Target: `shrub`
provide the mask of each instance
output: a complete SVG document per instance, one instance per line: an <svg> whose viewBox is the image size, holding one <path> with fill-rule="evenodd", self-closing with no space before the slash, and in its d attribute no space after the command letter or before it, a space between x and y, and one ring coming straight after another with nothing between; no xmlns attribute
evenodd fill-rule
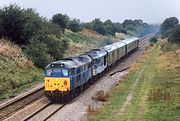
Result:
<svg viewBox="0 0 180 121"><path fill-rule="evenodd" d="M74 20L69 21L67 26L69 26L67 28L74 32L77 32L81 30L80 21L81 20L76 19L72 19Z"/></svg>
<svg viewBox="0 0 180 121"><path fill-rule="evenodd" d="M28 45L24 47L24 52L31 57L34 62L34 63L37 67L44 68L50 61L48 59L48 51L49 51L46 44L38 40L39 39L35 37L31 39L29 44Z"/></svg>
<svg viewBox="0 0 180 121"><path fill-rule="evenodd" d="M68 44L66 40L62 38L60 39L55 36L51 35L47 36L46 36L43 41L44 42L46 43L49 50L48 51L48 52L52 58L53 60L57 60L62 59L65 52L66 49L67 51L68 45Z"/></svg>
<svg viewBox="0 0 180 121"><path fill-rule="evenodd" d="M96 108L91 105L88 105L87 111L87 115L90 116L91 115L95 115L99 113L100 112L100 108L97 108L96 106Z"/></svg>
<svg viewBox="0 0 180 121"><path fill-rule="evenodd" d="M157 43L157 41L158 41L156 37L152 37L154 38L151 38L150 42L153 43Z"/></svg>
<svg viewBox="0 0 180 121"><path fill-rule="evenodd" d="M108 100L109 96L109 93L107 91L106 93L102 90L98 91L97 91L93 97L91 98L95 100L104 102Z"/></svg>
<svg viewBox="0 0 180 121"><path fill-rule="evenodd" d="M38 35L33 37L30 41L28 45L24 47L24 52L31 57L37 67L43 68L49 63L52 61L55 61L60 59L63 58L64 53L65 51L68 47L67 41L63 39L59 39L54 35L48 35L48 36L43 33L39 33Z"/></svg>
<svg viewBox="0 0 180 121"><path fill-rule="evenodd" d="M174 43L180 43L180 25L177 25L177 26L170 30L168 38L168 41Z"/></svg>
<svg viewBox="0 0 180 121"><path fill-rule="evenodd" d="M105 38L101 41L100 46L103 46L108 45L113 43L111 39L107 38Z"/></svg>

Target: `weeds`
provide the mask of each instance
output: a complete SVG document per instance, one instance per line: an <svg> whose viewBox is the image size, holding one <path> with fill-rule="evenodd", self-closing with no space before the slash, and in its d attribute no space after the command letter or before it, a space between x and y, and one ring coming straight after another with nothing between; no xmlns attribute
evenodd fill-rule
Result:
<svg viewBox="0 0 180 121"><path fill-rule="evenodd" d="M91 105L88 105L87 112L88 117L90 115L95 115L99 113L100 112L100 108L97 108L96 106L96 108Z"/></svg>
<svg viewBox="0 0 180 121"><path fill-rule="evenodd" d="M106 93L102 90L99 91L98 90L92 98L93 100L100 101L104 102L108 100L109 96L109 93L107 91Z"/></svg>
<svg viewBox="0 0 180 121"><path fill-rule="evenodd" d="M0 42L0 54L14 60L17 64L19 67L24 68L28 68L33 66L33 65L32 61L27 58L22 52L21 48L19 46L12 43L11 42L4 39L1 39Z"/></svg>
<svg viewBox="0 0 180 121"><path fill-rule="evenodd" d="M171 99L171 95L170 92L161 88L153 88L155 89L151 89L148 95L148 99L152 101L157 102L162 101L160 100L169 101Z"/></svg>

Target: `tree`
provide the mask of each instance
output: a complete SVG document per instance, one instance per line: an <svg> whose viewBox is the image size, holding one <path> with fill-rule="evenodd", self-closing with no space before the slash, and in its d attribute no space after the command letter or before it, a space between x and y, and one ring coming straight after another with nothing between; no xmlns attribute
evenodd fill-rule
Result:
<svg viewBox="0 0 180 121"><path fill-rule="evenodd" d="M114 25L112 21L108 19L108 21L107 19L104 23L105 35L115 35L115 30Z"/></svg>
<svg viewBox="0 0 180 121"><path fill-rule="evenodd" d="M67 15L59 14L55 14L52 18L52 23L54 23L58 25L62 28L62 29L64 33L64 29L67 28L68 20L69 22L69 17Z"/></svg>
<svg viewBox="0 0 180 121"><path fill-rule="evenodd" d="M176 25L173 29L171 29L169 33L168 40L170 42L176 43L180 43L180 25Z"/></svg>
<svg viewBox="0 0 180 121"><path fill-rule="evenodd" d="M56 61L63 58L63 56L65 52L68 48L68 44L66 40L62 38L61 39L54 37L56 36L50 35L49 36L45 36L47 37L43 39L45 40L41 40L43 41L47 44L47 48L49 49L48 53L49 53L54 61Z"/></svg>
<svg viewBox="0 0 180 121"><path fill-rule="evenodd" d="M123 24L117 23L113 23L113 24L115 31L116 32L120 32L124 33L123 29L124 31L124 29L122 25Z"/></svg>
<svg viewBox="0 0 180 121"><path fill-rule="evenodd" d="M80 21L79 19L72 19L74 20L70 20L68 23L68 29L69 29L74 32L77 32L81 30Z"/></svg>
<svg viewBox="0 0 180 121"><path fill-rule="evenodd" d="M92 21L92 29L99 33L103 35L105 34L105 30L103 26L103 22L98 18L96 18L96 19Z"/></svg>
<svg viewBox="0 0 180 121"><path fill-rule="evenodd" d="M135 23L132 21L134 20L128 19L126 20L122 23L123 27L127 28L126 27L126 26L131 25L135 26Z"/></svg>
<svg viewBox="0 0 180 121"><path fill-rule="evenodd" d="M28 46L25 46L23 50L25 54L26 54L32 59L34 63L37 67L43 68L51 61L48 61L48 51L49 51L46 44L40 41L39 40L37 37L33 37L29 42L30 43L26 45Z"/></svg>
<svg viewBox="0 0 180 121"><path fill-rule="evenodd" d="M143 20L139 19L136 19L132 22L137 26L142 26L143 24Z"/></svg>
<svg viewBox="0 0 180 121"><path fill-rule="evenodd" d="M175 17L172 17L165 19L163 23L161 25L161 32L164 36L166 32L177 25L179 22L179 20Z"/></svg>
<svg viewBox="0 0 180 121"><path fill-rule="evenodd" d="M9 38L16 43L20 45L26 44L30 38L36 34L41 28L42 27L41 24L42 19L39 16L33 9L26 9L28 10L22 9L16 5L10 5L7 7L3 7L5 8L1 9L0 16L0 35L1 37L4 36Z"/></svg>
<svg viewBox="0 0 180 121"><path fill-rule="evenodd" d="M54 35L58 38L61 38L63 32L62 31L60 27L56 24L49 22L45 22L47 21L43 22L43 24L42 31L47 35Z"/></svg>

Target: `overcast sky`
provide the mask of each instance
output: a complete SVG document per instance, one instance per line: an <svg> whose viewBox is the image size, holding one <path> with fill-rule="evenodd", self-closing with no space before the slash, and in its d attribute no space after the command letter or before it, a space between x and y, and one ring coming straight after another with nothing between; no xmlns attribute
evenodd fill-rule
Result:
<svg viewBox="0 0 180 121"><path fill-rule="evenodd" d="M11 3L15 3L20 6L26 8L34 8L40 15L50 19L54 14L59 13L67 14L69 17L73 18L77 18L84 22L90 21L94 19L95 18L99 18L104 21L105 20L110 19L115 22L121 22L121 23L126 19L141 19L146 22L149 23L161 23L165 18L173 16L177 17L180 21L180 0L0 0L0 5L1 9L4 5L8 5Z"/></svg>

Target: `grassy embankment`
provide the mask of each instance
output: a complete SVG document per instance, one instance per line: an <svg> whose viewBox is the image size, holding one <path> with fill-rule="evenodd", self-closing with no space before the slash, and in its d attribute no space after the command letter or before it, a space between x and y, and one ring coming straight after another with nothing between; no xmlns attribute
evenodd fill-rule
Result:
<svg viewBox="0 0 180 121"><path fill-rule="evenodd" d="M19 93L27 89L32 85L35 83L42 81L43 74L41 69L36 68L30 60L23 54L21 49L16 45L7 40L1 39L0 42L0 84L0 100L1 100L14 96Z"/></svg>
<svg viewBox="0 0 180 121"><path fill-rule="evenodd" d="M147 51L142 59L140 59L139 63L135 64L133 69L130 71L129 75L122 80L112 91L111 97L108 101L105 106L103 106L99 113L95 115L90 114L89 119L95 121L95 120L100 121L129 121L133 120L138 121L180 121L180 62L180 46L176 45L169 44L165 41L159 42ZM125 102L129 92L133 92L132 100L126 106L123 112L120 111ZM138 82L136 86L133 86L137 77L138 77L140 71L144 66L144 70L140 77Z"/></svg>

